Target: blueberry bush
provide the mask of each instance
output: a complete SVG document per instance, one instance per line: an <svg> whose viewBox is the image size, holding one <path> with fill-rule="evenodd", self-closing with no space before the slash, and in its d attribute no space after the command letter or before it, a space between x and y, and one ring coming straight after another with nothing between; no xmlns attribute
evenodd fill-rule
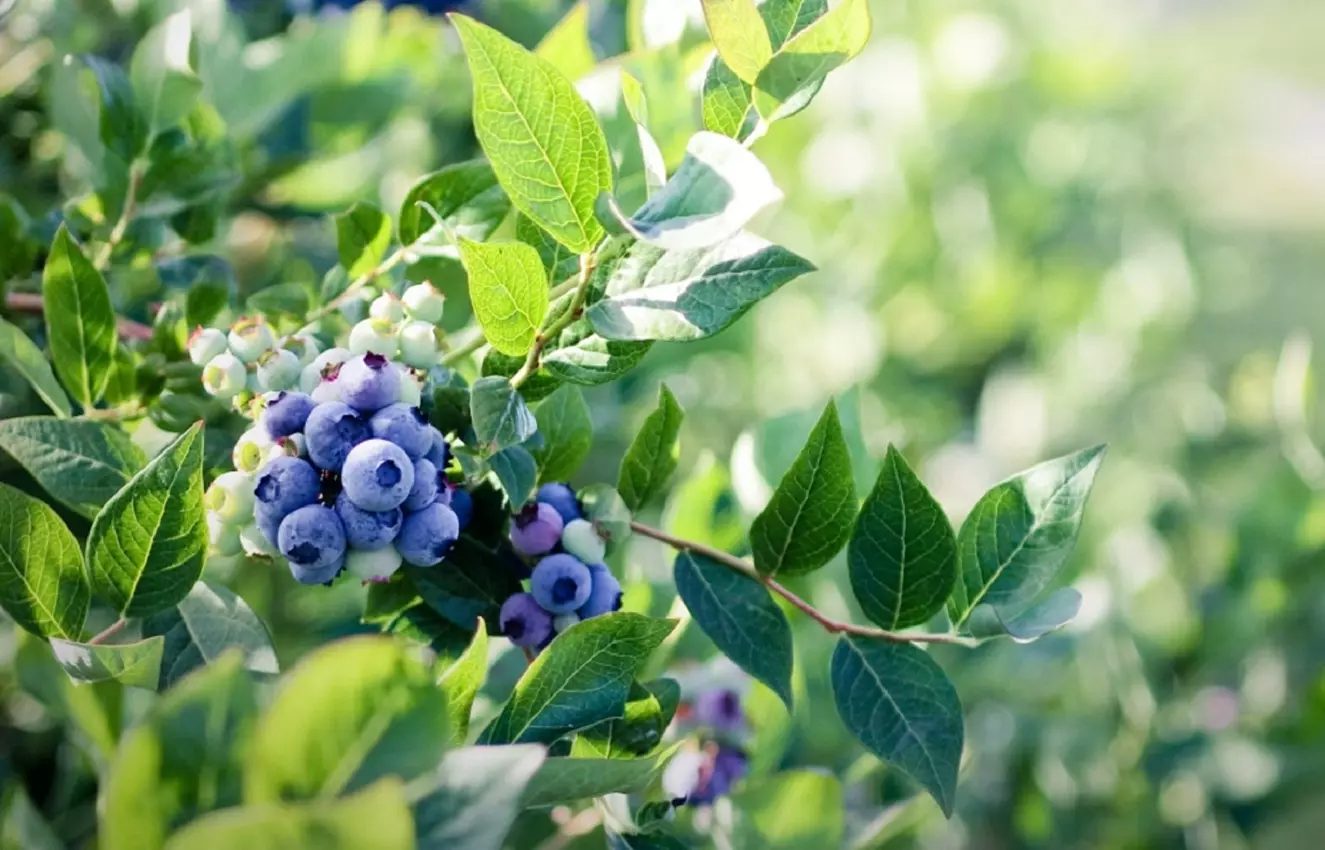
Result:
<svg viewBox="0 0 1325 850"><path fill-rule="evenodd" d="M794 127L826 82L864 49L872 24L865 0L704 0L702 27L683 21L676 41L651 46L639 3L625 9L623 51L606 57L587 3L540 27L494 3L440 17L375 7L305 20L250 41L270 21L216 2L146 4L139 37L116 57L78 49L90 37L70 31L45 83L63 146L59 204L29 210L40 186L0 198L7 319L0 322L6 391L0 445L13 462L0 485L0 604L14 625L17 688L63 724L55 779L10 783L6 838L23 847L539 847L840 846L842 786L829 772L781 768L781 745L812 681L827 681L835 716L857 749L899 782L898 806L927 795L946 817L957 807L967 734L961 697L944 667L989 642L1030 644L1072 621L1083 598L1062 580L1105 449L1100 444L1039 462L989 488L957 525L895 445L875 460L861 445L859 411L849 398L785 417L768 445L784 459L747 525L710 467L680 463L686 412L667 383L628 440L607 436L616 469L583 466L616 421L597 421L586 396L630 385L654 350L707 350L762 301L832 257L803 256L756 234L760 214L784 196L752 146ZM434 132L445 141L438 170L388 156L395 134ZM379 98L394 132L374 137L337 110L338 100ZM829 564L845 565L831 612L799 589ZM399 185L397 209L368 200L362 172ZM634 560L666 558L669 576L649 582ZM433 71L402 83L392 64L426 63ZM692 664L696 639L717 649L716 660ZM273 234L255 226L257 211L287 223ZM330 137L315 160L299 135ZM345 39L358 70L334 67ZM789 826L778 809L809 813Z"/></svg>

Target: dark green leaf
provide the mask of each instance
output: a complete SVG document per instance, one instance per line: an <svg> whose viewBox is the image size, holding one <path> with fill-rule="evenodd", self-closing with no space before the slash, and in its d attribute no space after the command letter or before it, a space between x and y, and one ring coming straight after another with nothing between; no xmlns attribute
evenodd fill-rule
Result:
<svg viewBox="0 0 1325 850"><path fill-rule="evenodd" d="M100 109L98 125L99 138L105 147L118 161L119 168L126 168L133 159L146 148L148 140L148 128L135 101L133 89L128 76L119 66L95 56L83 55L80 60L94 75L100 97Z"/></svg>
<svg viewBox="0 0 1325 850"><path fill-rule="evenodd" d="M229 650L241 652L242 667L253 673L276 675L279 669L271 639L265 626L244 600L225 587L198 582L174 608L150 616L143 622L143 636L148 637L160 635L165 639L159 689L163 691L194 670L213 663Z"/></svg>
<svg viewBox="0 0 1325 850"><path fill-rule="evenodd" d="M401 244L409 246L415 253L428 254L434 246L445 246L456 236L480 242L486 240L508 214L510 203L487 162L481 159L449 165L423 177L413 185L406 195L399 214L398 231Z"/></svg>
<svg viewBox="0 0 1325 850"><path fill-rule="evenodd" d="M62 225L57 233L45 266L42 287L47 334L54 367L62 381L85 408L90 408L100 399L110 375L117 341L115 317L105 281Z"/></svg>
<svg viewBox="0 0 1325 850"><path fill-rule="evenodd" d="M754 0L703 0L703 9L710 36L719 57L745 82L752 83L771 58L773 50L767 29Z"/></svg>
<svg viewBox="0 0 1325 850"><path fill-rule="evenodd" d="M537 422L518 391L511 387L509 380L503 377L482 377L474 383L470 395L470 412L473 427L481 449L490 453L523 442L533 435L537 429Z"/></svg>
<svg viewBox="0 0 1325 850"><path fill-rule="evenodd" d="M345 268L352 279L370 273L385 257L391 235L391 223L387 216L373 205L363 202L357 202L348 210L335 217L338 254L341 266Z"/></svg>
<svg viewBox="0 0 1325 850"><path fill-rule="evenodd" d="M541 371L555 378L579 385L592 386L615 381L633 369L650 349L652 342L609 340L596 333L589 319L582 318L573 322L543 353Z"/></svg>
<svg viewBox="0 0 1325 850"><path fill-rule="evenodd" d="M471 633L452 622L425 604L420 602L407 608L383 627L383 632L416 643L429 646L437 655L439 662L457 659L464 653L469 644Z"/></svg>
<svg viewBox="0 0 1325 850"><path fill-rule="evenodd" d="M473 702L486 677L488 649L486 624L480 619L470 644L461 657L449 666L440 676L438 684L446 694L451 726L451 739L453 743L463 743L467 735Z"/></svg>
<svg viewBox="0 0 1325 850"><path fill-rule="evenodd" d="M0 285L13 278L25 277L31 272L40 248L29 233L29 219L23 208L15 199L4 193L0 193Z"/></svg>
<svg viewBox="0 0 1325 850"><path fill-rule="evenodd" d="M479 742L489 744L534 742L549 743L576 730L622 714L634 672L673 629L674 621L658 620L631 613L617 612L580 622L558 636L535 660L520 679L503 711L484 731Z"/></svg>
<svg viewBox="0 0 1325 850"><path fill-rule="evenodd" d="M753 779L733 796L732 801L737 817L733 844L734 850L799 850L810 847L823 848L841 847L844 828L845 801L841 782L830 773L809 769L797 769Z"/></svg>
<svg viewBox="0 0 1325 850"><path fill-rule="evenodd" d="M566 481L576 472L590 451L593 440L593 426L588 407L579 388L564 385L538 405L535 412L539 432L544 438L544 447L533 453L539 465L539 482Z"/></svg>
<svg viewBox="0 0 1325 850"><path fill-rule="evenodd" d="M973 609L966 623L967 630L974 637L988 639L1006 636L1018 643L1032 642L1068 624L1079 612L1082 601L1081 593L1072 588L1061 588L1015 614L1006 614L994 605L980 604Z"/></svg>
<svg viewBox="0 0 1325 850"><path fill-rule="evenodd" d="M496 476L510 508L514 512L523 507L533 496L538 479L537 464L533 455L521 445L514 445L506 448L492 455L487 461Z"/></svg>
<svg viewBox="0 0 1325 850"><path fill-rule="evenodd" d="M768 504L751 525L750 536L752 555L757 569L764 576L798 575L819 569L834 557L850 536L857 505L851 468L851 458L838 418L836 405L830 402L789 472L783 478Z"/></svg>
<svg viewBox="0 0 1325 850"><path fill-rule="evenodd" d="M622 459L618 480L618 490L628 509L636 512L663 490L676 467L679 451L679 432L685 414L665 384L660 384L658 406L646 419Z"/></svg>
<svg viewBox="0 0 1325 850"><path fill-rule="evenodd" d="M520 242L502 242L484 243L458 239L460 257L469 276L469 293L474 312L488 342L498 351L513 356L523 355L531 348L548 310L548 289L547 278L536 250Z"/></svg>
<svg viewBox="0 0 1325 850"><path fill-rule="evenodd" d="M964 740L962 710L955 688L937 664L923 651L911 644L844 635L840 638L832 656L830 676L837 708L848 729L875 755L911 776L934 797L945 814L950 816L954 806L958 771Z"/></svg>
<svg viewBox="0 0 1325 850"><path fill-rule="evenodd" d="M957 576L956 540L944 511L894 446L890 446L874 487L862 506L848 545L848 561L851 584L866 616L885 629L893 630L924 623L945 605Z"/></svg>
<svg viewBox="0 0 1325 850"><path fill-rule="evenodd" d="M608 850L688 850L691 846L666 829L659 828L645 832L618 832L608 829L607 834L607 842Z"/></svg>
<svg viewBox="0 0 1325 850"><path fill-rule="evenodd" d="M657 747L678 704L680 695L679 685L672 679L660 679L645 685L632 683L622 717L603 721L576 734L572 749L572 756L590 758L633 758L645 755Z"/></svg>
<svg viewBox="0 0 1325 850"><path fill-rule="evenodd" d="M20 329L0 318L0 359L24 378L38 395L57 416L67 419L71 414L69 399L61 387L41 350Z"/></svg>
<svg viewBox="0 0 1325 850"><path fill-rule="evenodd" d="M721 651L745 671L774 690L790 709L792 702L791 680L793 661L792 633L786 616L760 583L704 556L682 551L677 555L675 565L675 583L679 594L699 626Z"/></svg>
<svg viewBox="0 0 1325 850"><path fill-rule="evenodd" d="M735 139L741 139L747 132L747 120L751 113L752 95L750 86L739 78L721 58L715 58L705 75L701 96L702 118L705 129Z"/></svg>
<svg viewBox="0 0 1325 850"><path fill-rule="evenodd" d="M782 44L754 82L755 92L754 101L760 115L767 121L777 120L796 110L788 108L809 91L816 91L830 72L860 53L872 30L867 0L844 0Z"/></svg>
<svg viewBox="0 0 1325 850"><path fill-rule="evenodd" d="M546 750L537 744L499 747L469 747L447 752L434 775L435 785L413 803L417 850L499 850L520 809L520 799L529 781L544 762Z"/></svg>
<svg viewBox="0 0 1325 850"><path fill-rule="evenodd" d="M0 799L0 846L17 850L65 850L64 845L25 791L22 782L10 782L4 799Z"/></svg>
<svg viewBox="0 0 1325 850"><path fill-rule="evenodd" d="M19 626L36 635L77 640L81 638L90 600L77 540L49 506L6 484L0 484L0 605Z"/></svg>
<svg viewBox="0 0 1325 850"><path fill-rule="evenodd" d="M113 424L91 420L44 417L27 417L0 421L0 446L28 471L50 496L90 519L147 463L146 457L123 430Z"/></svg>
<svg viewBox="0 0 1325 850"><path fill-rule="evenodd" d="M86 545L86 561L93 589L123 617L143 617L172 607L187 595L202 572L208 539L202 495L203 436L200 422L178 437L108 502L94 520Z"/></svg>
<svg viewBox="0 0 1325 850"><path fill-rule="evenodd" d="M566 804L611 793L632 793L642 791L646 788L676 750L675 746L649 757L633 759L554 758L547 760L529 783L522 802L525 807L535 808Z"/></svg>
<svg viewBox="0 0 1325 850"><path fill-rule="evenodd" d="M178 124L192 109L202 91L202 82L191 68L189 55L192 38L192 19L189 10L184 10L168 16L144 35L135 50L129 66L129 74L136 102L146 121L149 137Z"/></svg>
<svg viewBox="0 0 1325 850"><path fill-rule="evenodd" d="M155 637L129 644L91 644L52 638L51 645L56 658L71 678L81 682L117 681L126 686L155 690L158 684L164 644L163 638Z"/></svg>
<svg viewBox="0 0 1325 850"><path fill-rule="evenodd" d="M457 386L439 386L434 389L432 399L433 403L429 412L430 422L444 434L463 433L471 425L469 405L470 392L468 388Z"/></svg>
<svg viewBox="0 0 1325 850"><path fill-rule="evenodd" d="M473 628L476 619L481 617L489 623L498 623L501 606L510 595L521 591L519 581L491 550L466 536L462 536L447 554L442 564L427 568L405 567L405 573L413 582L419 594L427 605L449 620L467 629Z"/></svg>

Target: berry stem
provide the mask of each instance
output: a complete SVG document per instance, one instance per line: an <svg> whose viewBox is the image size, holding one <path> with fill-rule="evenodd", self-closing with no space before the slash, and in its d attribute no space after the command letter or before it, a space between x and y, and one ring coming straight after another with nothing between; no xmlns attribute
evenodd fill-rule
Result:
<svg viewBox="0 0 1325 850"><path fill-rule="evenodd" d="M143 160L135 159L130 167L127 189L121 213L114 225L106 241L95 258L94 265L98 270L104 271L108 266L115 248L122 242L137 211L137 198L146 169L146 164Z"/></svg>
<svg viewBox="0 0 1325 850"><path fill-rule="evenodd" d="M977 642L952 633L904 633L857 625L832 619L771 577L763 576L746 560L700 543L682 539L636 521L631 521L631 528L636 533L662 542L680 551L686 551L709 558L761 584L818 623L830 634L844 633L902 643L936 643L975 646Z"/></svg>
<svg viewBox="0 0 1325 850"><path fill-rule="evenodd" d="M451 366L477 351L486 344L486 340L481 332L472 339L446 353L440 360L440 364L444 366Z"/></svg>
<svg viewBox="0 0 1325 850"><path fill-rule="evenodd" d="M539 368L542 352L548 343L556 338L559 334L579 317L588 292L588 287L595 265L595 254L581 254L579 275L574 281L575 290L569 306L558 318L539 333L522 366L510 380L511 388L517 388L527 380Z"/></svg>
<svg viewBox="0 0 1325 850"><path fill-rule="evenodd" d="M116 634L124 628L128 623L127 619L121 618L116 621L95 636L88 640L88 645L97 645L102 644L108 639Z"/></svg>
<svg viewBox="0 0 1325 850"><path fill-rule="evenodd" d="M40 314L44 312L45 307L42 295L34 293L10 292L5 295L5 308L9 311L15 313ZM116 322L119 335L127 339L137 339L141 340L152 339L152 328L126 318L117 316Z"/></svg>
<svg viewBox="0 0 1325 850"><path fill-rule="evenodd" d="M403 261L413 245L399 247L374 268L352 281L342 293L306 316L304 325L300 328L300 332L310 329L313 324L332 313L351 300L358 297L363 287L389 272Z"/></svg>

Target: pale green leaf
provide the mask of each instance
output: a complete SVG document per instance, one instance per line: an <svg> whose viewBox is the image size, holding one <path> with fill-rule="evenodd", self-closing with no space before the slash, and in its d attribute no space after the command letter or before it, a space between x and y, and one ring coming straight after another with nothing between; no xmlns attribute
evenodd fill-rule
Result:
<svg viewBox="0 0 1325 850"><path fill-rule="evenodd" d="M105 280L74 241L62 224L57 233L44 269L42 288L48 341L55 370L65 385L84 408L91 408L100 398L110 377L117 341L116 322Z"/></svg>
<svg viewBox="0 0 1325 850"><path fill-rule="evenodd" d="M26 417L0 422L0 446L28 471L50 496L90 519L147 463L147 458L122 429L111 423L80 419L69 420L50 417Z"/></svg>
<svg viewBox="0 0 1325 850"><path fill-rule="evenodd" d="M451 255L455 249L449 244L453 238L460 237L477 241L485 241L509 213L511 203L499 185L490 165L481 159L446 166L421 178L410 188L401 206L398 223L398 233L401 244L409 246L414 253Z"/></svg>
<svg viewBox="0 0 1325 850"><path fill-rule="evenodd" d="M534 808L566 804L611 793L631 793L643 791L676 751L678 744L649 757L633 759L555 758L547 759L527 786L522 803L525 807Z"/></svg>
<svg viewBox="0 0 1325 850"><path fill-rule="evenodd" d="M732 805L737 818L734 830L733 850L801 850L805 848L832 848L842 846L845 805L842 783L835 776L825 771L804 768L782 772L750 781L732 796Z"/></svg>
<svg viewBox="0 0 1325 850"><path fill-rule="evenodd" d="M192 109L202 92L203 84L190 65L190 49L192 41L192 18L190 10L185 9L167 17L145 34L135 49L130 63L129 74L135 101L147 122L149 137L178 124Z"/></svg>
<svg viewBox="0 0 1325 850"><path fill-rule="evenodd" d="M253 673L276 675L279 669L271 638L266 627L244 600L226 587L198 582L175 607L148 617L143 624L143 636L161 635L165 640L160 687L163 691L192 671L213 663L228 651L237 650L242 654L242 667Z"/></svg>
<svg viewBox="0 0 1325 850"><path fill-rule="evenodd" d="M157 688L164 644L162 637L153 638L126 644L91 644L52 638L51 644L55 657L71 678L81 682L117 681L124 685L153 690Z"/></svg>
<svg viewBox="0 0 1325 850"><path fill-rule="evenodd" d="M589 34L589 10L587 0L579 0L553 28L544 36L535 49L535 55L549 62L568 79L574 81L586 75L596 65Z"/></svg>
<svg viewBox="0 0 1325 850"><path fill-rule="evenodd" d="M437 682L446 695L450 717L452 743L463 743L468 733L471 711L474 700L485 679L487 669L488 647L486 624L482 618L478 618L474 634L468 647L463 654L442 673Z"/></svg>
<svg viewBox="0 0 1325 850"><path fill-rule="evenodd" d="M498 351L513 356L523 355L531 348L548 310L548 279L537 250L521 242L500 242L482 243L459 238L458 245L461 260L468 274L470 299L477 319L488 342Z"/></svg>
<svg viewBox="0 0 1325 850"><path fill-rule="evenodd" d="M745 83L753 83L761 71L771 59L773 50L767 29L754 0L703 0L703 9L710 36L719 56Z"/></svg>
<svg viewBox="0 0 1325 850"><path fill-rule="evenodd" d="M797 34L826 13L828 9L828 0L764 0L758 8L767 28L773 51L778 50L791 37Z"/></svg>
<svg viewBox="0 0 1325 850"><path fill-rule="evenodd" d="M701 93L701 106L704 129L738 140L746 134L747 120L752 108L752 94L750 85L742 81L720 57L715 57L706 72Z"/></svg>
<svg viewBox="0 0 1325 850"><path fill-rule="evenodd" d="M966 623L966 628L973 637L988 639L1007 636L1017 643L1030 643L1068 624L1078 614L1082 601L1080 592L1070 587L1060 589L1035 602L1020 612L1009 614L992 605L980 604L973 609Z"/></svg>
<svg viewBox="0 0 1325 850"><path fill-rule="evenodd" d="M499 850L521 807L521 796L530 780L545 761L545 750L541 746L529 744L497 747L468 747L448 752L433 775L425 785L427 791L413 802L418 850Z"/></svg>
<svg viewBox="0 0 1325 850"><path fill-rule="evenodd" d="M77 540L49 506L6 484L0 484L0 604L17 625L36 635L76 640L82 637L90 599Z"/></svg>
<svg viewBox="0 0 1325 850"><path fill-rule="evenodd" d="M336 216L337 249L340 262L352 279L368 274L383 260L390 242L392 224L385 214L373 205L363 202L356 202L350 209Z"/></svg>
<svg viewBox="0 0 1325 850"><path fill-rule="evenodd" d="M867 0L844 0L783 43L754 81L754 103L760 115L767 121L777 120L803 107L804 102L792 107L808 93L817 90L829 73L860 53L867 42L871 31L871 23Z"/></svg>

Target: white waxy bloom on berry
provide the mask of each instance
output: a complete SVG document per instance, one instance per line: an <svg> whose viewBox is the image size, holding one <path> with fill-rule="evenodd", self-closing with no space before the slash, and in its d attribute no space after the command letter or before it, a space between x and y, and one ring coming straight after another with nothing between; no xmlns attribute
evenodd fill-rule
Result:
<svg viewBox="0 0 1325 850"><path fill-rule="evenodd" d="M405 310L402 301L392 293L387 292L380 295L372 301L369 307L369 317L386 321L394 324L402 321L405 317Z"/></svg>
<svg viewBox="0 0 1325 850"><path fill-rule="evenodd" d="M376 353L390 359L396 355L398 348L395 323L379 319L366 319L357 323L350 331L348 343L350 351L354 354Z"/></svg>
<svg viewBox="0 0 1325 850"><path fill-rule="evenodd" d="M267 350L275 348L276 344L275 336L271 328L261 316L242 318L233 325L228 336L229 345L232 353L247 363L253 363Z"/></svg>
<svg viewBox="0 0 1325 850"><path fill-rule="evenodd" d="M268 391L289 390L295 388L300 379L302 368L298 356L292 351L285 349L270 349L260 357L256 374L261 388Z"/></svg>
<svg viewBox="0 0 1325 850"><path fill-rule="evenodd" d="M440 354L441 332L431 323L419 320L411 320L400 327L398 337L401 361L412 367L422 369L428 369L437 363Z"/></svg>
<svg viewBox="0 0 1325 850"><path fill-rule="evenodd" d="M227 352L228 344L224 331L212 328L203 328L199 327L193 332L188 342L188 348L190 359L196 366L202 366L221 354Z"/></svg>
<svg viewBox="0 0 1325 850"><path fill-rule="evenodd" d="M239 554L242 550L242 544L240 540L240 526L226 521L213 512L207 512L206 518L209 535L208 555L213 556L226 557Z"/></svg>
<svg viewBox="0 0 1325 850"><path fill-rule="evenodd" d="M225 352L211 359L203 369L202 380L204 388L209 394L222 399L229 399L245 390L248 377L244 363L237 357L229 352Z"/></svg>
<svg viewBox="0 0 1325 850"><path fill-rule="evenodd" d="M431 323L435 325L441 321L444 311L445 296L428 281L413 285L406 289L401 299L406 310L411 318Z"/></svg>
<svg viewBox="0 0 1325 850"><path fill-rule="evenodd" d="M208 488L204 497L204 505L210 513L218 516L226 522L242 524L253 515L255 479L249 474L237 471L224 473L216 478Z"/></svg>

